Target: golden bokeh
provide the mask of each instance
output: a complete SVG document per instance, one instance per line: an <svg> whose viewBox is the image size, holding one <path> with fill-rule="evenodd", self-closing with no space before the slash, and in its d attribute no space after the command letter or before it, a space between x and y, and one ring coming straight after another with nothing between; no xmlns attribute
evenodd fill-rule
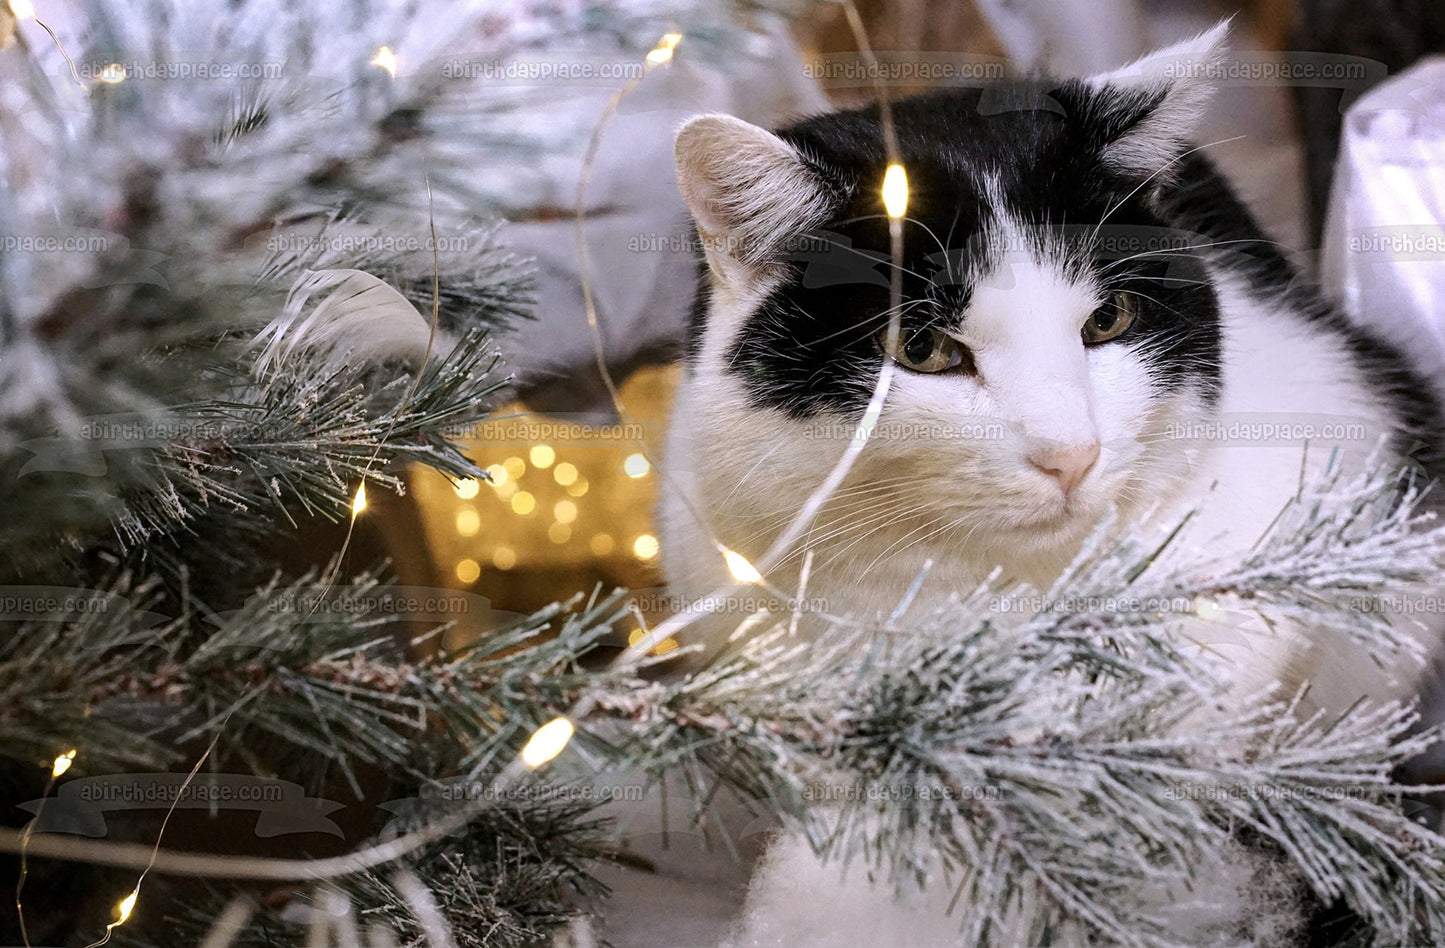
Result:
<svg viewBox="0 0 1445 948"><path fill-rule="evenodd" d="M659 542L653 516L659 479L648 458L659 457L677 369L643 369L627 379L621 389L627 422L593 426L570 418L533 413L520 402L499 407L492 420L476 427L473 440L462 445L471 459L487 472L490 481L464 480L455 483L422 468L412 471L409 492L419 508L425 546L441 582L485 596L494 611L525 614L574 594L617 588L646 589L661 586ZM618 627L618 644L625 642L627 629ZM478 620L474 632L487 627Z"/></svg>

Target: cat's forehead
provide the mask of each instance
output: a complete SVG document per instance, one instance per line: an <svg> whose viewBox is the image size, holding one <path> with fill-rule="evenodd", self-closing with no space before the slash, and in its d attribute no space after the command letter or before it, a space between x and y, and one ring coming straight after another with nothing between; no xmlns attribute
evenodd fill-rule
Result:
<svg viewBox="0 0 1445 948"><path fill-rule="evenodd" d="M944 269L956 279L967 272L977 277L1013 253L1066 262L1073 273L1083 273L1097 247L1100 221L1107 215L1114 236L1124 229L1137 236L1162 227L1150 211L1138 181L1109 167L1081 130L1091 120L1085 96L1074 85L1022 82L987 90L950 90L899 102L893 112L899 160L907 172L909 196L905 238L913 268ZM873 109L814 118L779 132L829 185L834 196L829 217L818 229L840 236L848 246L871 252L888 250L888 226L880 198L881 180L889 163L878 113Z"/></svg>

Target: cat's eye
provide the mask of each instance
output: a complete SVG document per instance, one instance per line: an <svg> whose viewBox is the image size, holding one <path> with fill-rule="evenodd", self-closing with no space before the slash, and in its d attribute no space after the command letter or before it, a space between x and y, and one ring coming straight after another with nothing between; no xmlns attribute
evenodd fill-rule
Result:
<svg viewBox="0 0 1445 948"><path fill-rule="evenodd" d="M938 329L912 329L902 326L899 335L897 348L890 350L888 344L888 330L883 330L878 337L880 346L899 364L911 370L926 373L936 373L960 366L964 361L964 350L958 342Z"/></svg>
<svg viewBox="0 0 1445 948"><path fill-rule="evenodd" d="M1137 317L1138 301L1134 294L1122 291L1114 294L1112 299L1096 309L1090 316L1082 329L1083 340L1086 345L1095 345L1116 339L1129 329Z"/></svg>

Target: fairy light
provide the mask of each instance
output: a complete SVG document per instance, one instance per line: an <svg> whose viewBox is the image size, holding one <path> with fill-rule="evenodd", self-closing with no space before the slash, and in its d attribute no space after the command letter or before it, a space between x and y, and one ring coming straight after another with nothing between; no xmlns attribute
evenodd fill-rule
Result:
<svg viewBox="0 0 1445 948"><path fill-rule="evenodd" d="M553 508L553 516L556 521L563 524L569 524L575 521L578 515L578 508L574 502L567 500L561 500L556 503Z"/></svg>
<svg viewBox="0 0 1445 948"><path fill-rule="evenodd" d="M367 508L368 504L364 481L358 488L351 507L352 518L356 520Z"/></svg>
<svg viewBox="0 0 1445 948"><path fill-rule="evenodd" d="M551 466L556 458L556 453L553 448L545 444L533 445L529 452L529 458L533 467L540 469L545 469Z"/></svg>
<svg viewBox="0 0 1445 948"><path fill-rule="evenodd" d="M370 64L381 68L394 78L396 74L398 63L397 57L389 47L383 44L377 51L374 57L370 60Z"/></svg>
<svg viewBox="0 0 1445 948"><path fill-rule="evenodd" d="M563 487L567 487L576 482L579 476L579 472L576 466L568 462L562 462L555 467L553 471L553 477L558 484Z"/></svg>
<svg viewBox="0 0 1445 948"><path fill-rule="evenodd" d="M615 540L609 533L599 533L592 536L589 542L589 548L594 555L601 556L605 556L611 553L615 548Z"/></svg>
<svg viewBox="0 0 1445 948"><path fill-rule="evenodd" d="M499 546L493 551L492 558L493 565L498 569L504 571L512 569L516 565L517 559L515 551L510 546Z"/></svg>
<svg viewBox="0 0 1445 948"><path fill-rule="evenodd" d="M55 758L52 767L51 779L57 779L69 770L77 754L77 749L72 749Z"/></svg>
<svg viewBox="0 0 1445 948"><path fill-rule="evenodd" d="M118 919L116 923L118 925L123 924L128 920L132 913L138 898L138 888L124 898L117 906Z"/></svg>
<svg viewBox="0 0 1445 948"><path fill-rule="evenodd" d="M651 652L655 655L662 655L676 650L680 647L677 641L670 636L652 646ZM647 634L642 628L635 628L629 634L628 641L630 646L636 647L646 638Z"/></svg>
<svg viewBox="0 0 1445 948"><path fill-rule="evenodd" d="M454 489L459 498L464 499L470 499L474 498L478 495L480 487L478 480L474 478L464 478L454 485Z"/></svg>
<svg viewBox="0 0 1445 948"><path fill-rule="evenodd" d="M657 556L660 548L657 538L651 534L644 533L638 536L633 542L633 552L640 559L649 560Z"/></svg>
<svg viewBox="0 0 1445 948"><path fill-rule="evenodd" d="M519 457L512 456L508 458L503 462L502 466L506 473L513 479L519 479L526 471L526 463Z"/></svg>
<svg viewBox="0 0 1445 948"><path fill-rule="evenodd" d="M743 583L756 584L762 582L762 577L760 573L746 557L739 553L730 549L724 551L724 558L729 571L736 580Z"/></svg>
<svg viewBox="0 0 1445 948"><path fill-rule="evenodd" d="M512 497L510 502L512 509L516 514L523 515L529 515L533 513L536 508L536 499L532 493L525 491L520 491Z"/></svg>
<svg viewBox="0 0 1445 948"><path fill-rule="evenodd" d="M492 464L486 468L490 481L495 488L507 482L511 476L506 467L500 464Z"/></svg>
<svg viewBox="0 0 1445 948"><path fill-rule="evenodd" d="M648 66L653 67L664 65L672 60L674 51L683 38L683 34L676 32L670 32L663 35L656 46L646 55L645 60Z"/></svg>
<svg viewBox="0 0 1445 948"><path fill-rule="evenodd" d="M112 63L103 67L97 75L96 78L99 82L110 85L115 85L123 82L126 78L126 73L124 67L117 63Z"/></svg>
<svg viewBox="0 0 1445 948"><path fill-rule="evenodd" d="M891 219L900 221L906 214L909 198L909 188L906 171L901 164L891 163L886 168L882 188L882 196L886 212Z"/></svg>
<svg viewBox="0 0 1445 948"><path fill-rule="evenodd" d="M1194 610L1197 616L1206 621L1217 621L1225 617L1225 611L1215 602L1202 596L1197 596L1194 601Z"/></svg>
<svg viewBox="0 0 1445 948"><path fill-rule="evenodd" d="M465 537L475 536L480 531L480 517L476 510L469 509L463 509L456 514L455 521L455 527L458 534Z"/></svg>
<svg viewBox="0 0 1445 948"><path fill-rule="evenodd" d="M625 460L623 466L624 471L628 477L636 479L647 475L650 470L650 464L642 454L635 453L628 456Z"/></svg>
<svg viewBox="0 0 1445 948"><path fill-rule="evenodd" d="M474 582L479 578L481 571L480 565L474 559L463 559L456 564L455 571L458 580L464 583L470 583Z"/></svg>
<svg viewBox="0 0 1445 948"><path fill-rule="evenodd" d="M17 20L23 20L35 18L36 12L34 7L30 0L10 0L9 5L10 10Z"/></svg>
<svg viewBox="0 0 1445 948"><path fill-rule="evenodd" d="M528 767L535 769L557 757L569 743L575 731L572 721L565 717L558 717L539 728L531 737L521 751L521 758Z"/></svg>

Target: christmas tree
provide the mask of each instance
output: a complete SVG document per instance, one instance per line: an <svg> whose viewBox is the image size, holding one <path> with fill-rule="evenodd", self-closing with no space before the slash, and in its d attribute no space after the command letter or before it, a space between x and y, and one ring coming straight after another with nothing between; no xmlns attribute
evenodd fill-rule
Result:
<svg viewBox="0 0 1445 948"><path fill-rule="evenodd" d="M1334 942L1384 945L1445 939L1445 864L1435 832L1416 821L1395 770L1435 741L1406 707L1361 707L1338 719L1299 718L1293 694L1231 700L1157 613L1110 609L999 611L1000 588L968 589L911 625L811 613L831 630L817 645L798 644L799 608L687 611L651 629L618 657L607 645L630 604L626 590L567 599L463 645L451 645L385 570L352 566L366 516L422 464L461 482L489 477L450 438L487 418L505 398L507 375L494 333L532 314L530 268L498 228L528 162L579 146L574 128L535 119L549 102L532 88L480 91L444 64L498 62L547 38L609 36L645 76L680 55L725 55L768 10L758 3L505 5L480 13L464 5L160 4L105 0L91 5L75 51L18 2L0 22L0 167L9 186L0 195L0 541L6 635L0 641L0 772L12 807L0 833L15 910L0 916L0 937L13 944L523 945L586 939L585 915L607 905L595 868L618 856L601 788L638 774L683 788L683 824L710 826L714 794L732 792L831 855L908 886L946 878L962 944L1188 944L1157 894L1190 891L1211 866L1248 862L1278 890L1355 914ZM1231 607L1341 630L1381 655L1412 647L1360 600L1434 574L1445 564L1445 538L1393 470L1312 484L1246 562L1162 572L1156 548L1095 542L1046 598L1109 604L1123 597L1188 603L1189 621L1209 622ZM699 668L653 652L710 611L739 625L737 647ZM796 603L805 591L771 589L766 562L729 561L741 590ZM340 549L298 569L289 547L335 522Z"/></svg>

